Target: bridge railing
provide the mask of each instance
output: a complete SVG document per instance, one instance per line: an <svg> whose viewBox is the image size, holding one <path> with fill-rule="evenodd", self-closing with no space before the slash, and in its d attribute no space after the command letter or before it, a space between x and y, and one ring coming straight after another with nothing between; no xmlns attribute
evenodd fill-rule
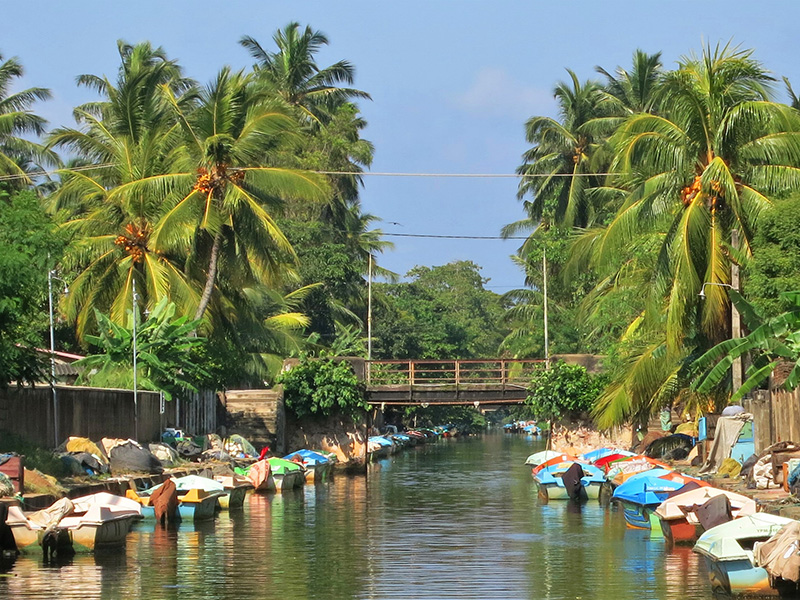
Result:
<svg viewBox="0 0 800 600"><path fill-rule="evenodd" d="M376 360L367 362L367 383L372 386L401 385L399 386L490 385L504 386L510 385L527 387L532 374L538 365L544 364L543 360L524 359L462 360L399 360Z"/></svg>

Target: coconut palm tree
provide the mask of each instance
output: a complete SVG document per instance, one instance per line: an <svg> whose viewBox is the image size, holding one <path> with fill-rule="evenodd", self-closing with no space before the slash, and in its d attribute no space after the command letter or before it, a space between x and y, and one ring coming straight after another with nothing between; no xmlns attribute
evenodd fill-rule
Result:
<svg viewBox="0 0 800 600"><path fill-rule="evenodd" d="M165 297L174 301L183 313L193 309L199 300L199 289L186 277L183 267L189 247L181 251L156 249L152 244L151 235L165 208L163 198L153 193L119 193L120 186L168 172L181 141L179 124L173 115L171 99L178 94L180 104L189 105L193 100L192 82L183 77L180 66L168 59L162 48L153 48L147 43L132 46L118 42L121 62L116 82L92 75L81 75L77 81L100 92L104 99L79 106L74 112L79 128L56 128L48 138L48 147L61 147L79 156L60 172L61 182L48 200L52 210L65 212L68 218L63 227L73 234L73 241L64 260L65 267L78 273L64 304L68 318L76 322L78 336L82 339L94 326L95 309L106 314L118 325L123 324L133 304L132 285L136 280L143 305L152 308Z"/></svg>
<svg viewBox="0 0 800 600"><path fill-rule="evenodd" d="M193 277L201 277L206 281L193 318L202 319L211 301L221 268L227 277L235 273L252 284L273 282L294 252L274 219L288 198L325 199L330 191L323 178L313 173L266 164L270 153L290 142L295 124L283 108L269 97L270 90L249 75L224 68L200 94L197 106L188 111L171 91L167 92L176 118L181 127L183 144L172 159L170 172L144 178L119 186L110 193L110 198L152 194L168 200L168 209L153 228L152 245L162 251L190 246L193 255L187 268Z"/></svg>
<svg viewBox="0 0 800 600"><path fill-rule="evenodd" d="M33 112L30 107L38 100L48 100L51 96L49 89L34 87L14 93L9 92L15 80L23 75L23 67L16 57L5 60L0 56L0 176L7 176L7 181L25 186L32 183L28 173L38 165L56 166L59 161L55 153L41 145L23 137L27 134L43 135L47 121Z"/></svg>
<svg viewBox="0 0 800 600"><path fill-rule="evenodd" d="M603 141L592 134L588 124L602 115L603 92L599 83L592 81L581 83L574 72L568 70L572 85L560 81L554 93L559 105L560 120L539 116L530 118L526 124L526 140L534 146L523 155L524 162L516 171L522 176L518 189L518 199L533 197L523 203L527 219L505 226L502 235L509 236L536 227L543 218L551 224L584 227L593 222L596 212L586 192L600 181L589 174L595 172L592 161L597 147Z"/></svg>
<svg viewBox="0 0 800 600"><path fill-rule="evenodd" d="M711 286L705 302L698 306L698 295L703 282L730 283L731 233L739 234L743 253L748 254L754 228L763 209L771 204L774 197L800 184L800 146L796 132L800 130L800 120L795 110L771 100L770 89L771 78L749 52L726 46L704 49L702 56L690 56L681 60L678 70L665 74L659 114L639 113L631 115L616 131L611 141L615 154L612 164L614 186L627 192L625 201L605 231L595 250L596 265L613 260L622 248L642 231L655 230L664 234L658 271L654 275L652 291L666 299L666 328L668 345L675 350L687 336L701 334L714 342L727 336L728 298L719 286Z"/></svg>
<svg viewBox="0 0 800 600"><path fill-rule="evenodd" d="M286 102L300 110L310 120L318 124L326 124L336 108L356 98L371 99L368 93L353 88L338 86L342 83L351 85L354 80L354 67L348 61L342 60L322 69L316 64L315 54L330 42L322 32L313 30L308 26L301 32L299 23L293 22L274 34L273 40L278 48L278 52L268 52L252 37L244 36L239 43L246 48L257 62L254 68L260 78L270 83Z"/></svg>

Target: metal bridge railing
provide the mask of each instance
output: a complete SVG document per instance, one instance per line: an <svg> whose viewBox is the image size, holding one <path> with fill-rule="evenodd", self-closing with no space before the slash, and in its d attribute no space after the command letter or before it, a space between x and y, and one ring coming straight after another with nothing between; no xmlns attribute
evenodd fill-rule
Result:
<svg viewBox="0 0 800 600"><path fill-rule="evenodd" d="M371 386L457 386L466 385L527 386L536 367L544 364L544 360L523 359L463 360L375 360L367 362L367 383Z"/></svg>

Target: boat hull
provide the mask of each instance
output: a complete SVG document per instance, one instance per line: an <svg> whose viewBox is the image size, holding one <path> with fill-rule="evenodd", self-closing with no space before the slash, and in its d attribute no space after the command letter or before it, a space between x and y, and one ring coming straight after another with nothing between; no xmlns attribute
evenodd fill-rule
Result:
<svg viewBox="0 0 800 600"><path fill-rule="evenodd" d="M778 596L780 591L770 586L768 573L763 568L754 566L750 560L743 559L728 561L717 561L705 555L712 591L716 594L754 596Z"/></svg>
<svg viewBox="0 0 800 600"><path fill-rule="evenodd" d="M233 488L226 488L226 493L218 498L218 502L221 509L226 510L237 509L243 507L245 497L248 489L252 489L248 486L238 486Z"/></svg>
<svg viewBox="0 0 800 600"><path fill-rule="evenodd" d="M280 492L284 490L288 490L304 486L305 478L302 470L298 469L298 470L289 471L281 474L275 473L273 475L276 491Z"/></svg>
<svg viewBox="0 0 800 600"><path fill-rule="evenodd" d="M665 539L668 544L692 544L697 541L704 530L701 525L690 523L685 518L677 519L668 519L659 518L659 526Z"/></svg>
<svg viewBox="0 0 800 600"><path fill-rule="evenodd" d="M657 517L654 512L654 508L647 506L623 500L619 500L620 504L623 510L623 515L628 527L634 529L642 529L654 531L660 533L660 526Z"/></svg>
<svg viewBox="0 0 800 600"><path fill-rule="evenodd" d="M98 549L104 549L124 546L128 534L133 524L138 517L128 515L123 517L97 523L81 523L75 526L62 528L57 544L58 548L72 547L73 551L80 553L91 553ZM18 550L24 554L37 553L42 552L42 541L45 531L41 529L32 529L22 524L13 524L11 528Z"/></svg>

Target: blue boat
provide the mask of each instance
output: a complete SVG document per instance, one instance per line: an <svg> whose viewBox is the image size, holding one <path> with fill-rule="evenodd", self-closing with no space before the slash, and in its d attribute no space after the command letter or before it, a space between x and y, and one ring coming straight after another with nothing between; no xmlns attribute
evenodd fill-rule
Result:
<svg viewBox="0 0 800 600"><path fill-rule="evenodd" d="M592 465L579 463L572 461L565 461L544 468L533 476L541 497L547 499L570 499L570 494L562 478L569 468L577 463L585 474L580 478L581 486L577 493L576 500L597 499L602 485L605 481L605 476L602 470Z"/></svg>
<svg viewBox="0 0 800 600"><path fill-rule="evenodd" d="M682 487L687 482L662 479L663 475L669 475L670 471L662 469L654 469L633 476L615 489L611 500L618 502L622 507L627 526L636 529L654 529L660 531L660 526L654 511L666 498L669 493Z"/></svg>
<svg viewBox="0 0 800 600"><path fill-rule="evenodd" d="M307 449L301 449L283 457L287 460L294 461L301 461L306 470L305 473L305 479L307 483L319 483L328 480L332 472L332 463L329 457L315 451Z"/></svg>

